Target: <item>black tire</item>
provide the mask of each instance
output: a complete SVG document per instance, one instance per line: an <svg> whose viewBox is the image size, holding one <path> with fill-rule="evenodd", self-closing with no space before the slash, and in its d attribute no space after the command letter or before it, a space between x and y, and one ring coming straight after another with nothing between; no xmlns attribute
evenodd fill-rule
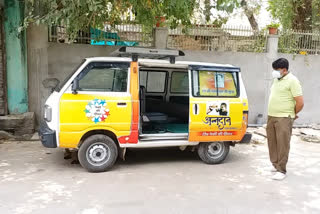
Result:
<svg viewBox="0 0 320 214"><path fill-rule="evenodd" d="M230 146L228 142L207 142L205 143L200 143L198 147L198 154L201 160L206 163L209 164L218 164L224 161L228 154L230 149Z"/></svg>
<svg viewBox="0 0 320 214"><path fill-rule="evenodd" d="M83 143L80 147L78 153L78 158L81 165L90 172L103 172L109 170L113 166L117 159L118 155L118 149L114 141L109 137L105 135L100 134L96 134L89 137L85 139Z"/></svg>

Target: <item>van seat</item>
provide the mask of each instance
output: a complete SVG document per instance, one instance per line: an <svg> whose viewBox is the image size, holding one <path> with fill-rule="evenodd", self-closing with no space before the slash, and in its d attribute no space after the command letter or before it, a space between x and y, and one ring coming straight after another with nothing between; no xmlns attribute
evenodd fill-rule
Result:
<svg viewBox="0 0 320 214"><path fill-rule="evenodd" d="M168 120L168 116L166 114L159 112L147 112L142 115L146 117L142 119L145 121L143 122L154 122L158 123L157 122L161 123L162 122L166 122Z"/></svg>
<svg viewBox="0 0 320 214"><path fill-rule="evenodd" d="M144 86L140 86L140 114L141 112L143 122L157 122L161 123L167 121L168 117L166 114L159 112L145 112L146 106L145 88Z"/></svg>

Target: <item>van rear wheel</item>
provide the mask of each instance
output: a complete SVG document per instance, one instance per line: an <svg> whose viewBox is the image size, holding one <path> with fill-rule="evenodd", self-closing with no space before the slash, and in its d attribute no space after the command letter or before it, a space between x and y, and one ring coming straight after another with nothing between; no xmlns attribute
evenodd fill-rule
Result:
<svg viewBox="0 0 320 214"><path fill-rule="evenodd" d="M230 149L230 146L228 142L207 142L205 143L200 143L198 147L198 154L201 160L206 163L209 164L218 164L224 161L228 154Z"/></svg>
<svg viewBox="0 0 320 214"><path fill-rule="evenodd" d="M118 156L118 150L116 145L114 141L109 137L101 134L96 134L98 135L93 135L84 140L83 144L80 147L78 154L78 158L81 165L90 172L103 172L109 170L114 164Z"/></svg>

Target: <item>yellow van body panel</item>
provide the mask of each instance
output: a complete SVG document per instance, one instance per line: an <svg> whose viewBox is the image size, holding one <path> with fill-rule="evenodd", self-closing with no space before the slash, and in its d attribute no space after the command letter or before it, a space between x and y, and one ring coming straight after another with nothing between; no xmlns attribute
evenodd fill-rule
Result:
<svg viewBox="0 0 320 214"><path fill-rule="evenodd" d="M242 99L243 107L243 111L248 111L249 109L248 103L248 99L246 98L244 99Z"/></svg>
<svg viewBox="0 0 320 214"><path fill-rule="evenodd" d="M223 141L239 141L242 139L245 132L243 124L243 107L244 105L241 98L210 98L190 97L190 111L189 134L189 141L194 142L200 142ZM220 105L224 102L228 107L228 115L221 115L214 109L212 112L210 106L215 106Z"/></svg>
<svg viewBox="0 0 320 214"><path fill-rule="evenodd" d="M77 148L82 136L89 131L94 130L107 130L113 132L117 137L129 135L130 134L132 118L132 107L131 96L127 93L116 94L111 92L104 95L102 93L92 94L82 94L79 92L78 94L64 93L60 100L60 128L59 137L60 147L67 148Z"/></svg>

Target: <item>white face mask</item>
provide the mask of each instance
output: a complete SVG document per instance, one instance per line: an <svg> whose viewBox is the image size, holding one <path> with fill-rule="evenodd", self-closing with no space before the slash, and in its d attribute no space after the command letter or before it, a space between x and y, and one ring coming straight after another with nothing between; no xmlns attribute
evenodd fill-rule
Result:
<svg viewBox="0 0 320 214"><path fill-rule="evenodd" d="M272 74L273 78L281 78L281 76L280 71L274 70L273 70Z"/></svg>

